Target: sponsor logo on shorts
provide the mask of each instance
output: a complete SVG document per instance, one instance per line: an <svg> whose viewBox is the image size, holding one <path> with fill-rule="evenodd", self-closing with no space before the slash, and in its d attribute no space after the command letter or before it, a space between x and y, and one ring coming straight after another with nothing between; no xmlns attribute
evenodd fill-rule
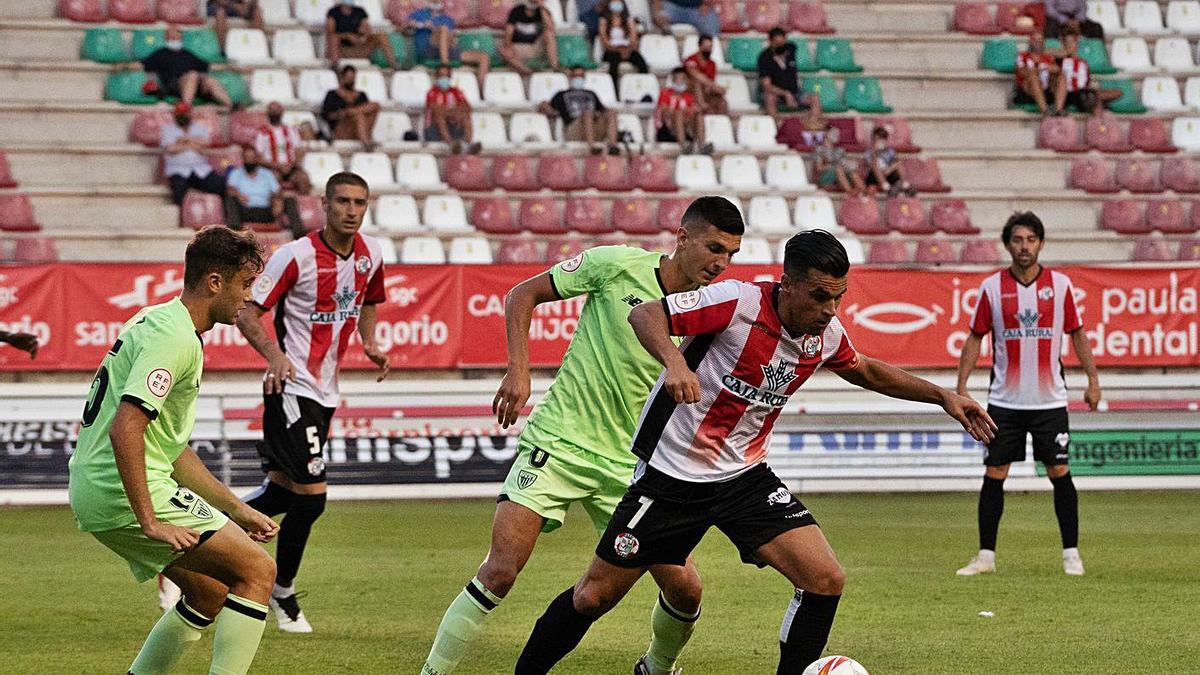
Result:
<svg viewBox="0 0 1200 675"><path fill-rule="evenodd" d="M581 253L575 257L561 263L560 268L567 273L572 273L579 269L583 262L584 254Z"/></svg>
<svg viewBox="0 0 1200 675"><path fill-rule="evenodd" d="M325 470L325 463L322 457L314 457L307 463L307 469L310 475L315 476L320 476Z"/></svg>
<svg viewBox="0 0 1200 675"><path fill-rule="evenodd" d="M371 262L369 256L363 255L356 260L355 269L359 274L365 274L371 269Z"/></svg>
<svg viewBox="0 0 1200 675"><path fill-rule="evenodd" d="M780 487L770 494L767 500L769 505L773 505L777 504L784 505L791 503L793 496L785 487Z"/></svg>
<svg viewBox="0 0 1200 675"><path fill-rule="evenodd" d="M534 484L538 477L537 475L525 470L519 470L517 478L517 484L520 489L527 489Z"/></svg>
<svg viewBox="0 0 1200 675"><path fill-rule="evenodd" d="M699 291L689 291L675 295L674 302L677 308L683 310L689 310L699 305L701 299L701 295Z"/></svg>
<svg viewBox="0 0 1200 675"><path fill-rule="evenodd" d="M622 533L615 538L614 547L616 553L619 557L626 558L636 554L639 550L640 544L637 538L632 533Z"/></svg>
<svg viewBox="0 0 1200 675"><path fill-rule="evenodd" d="M1068 446L1070 438L1069 433L1065 432L1056 435L1055 440L1056 444L1061 448L1065 448Z"/></svg>
<svg viewBox="0 0 1200 675"><path fill-rule="evenodd" d="M172 374L166 369L162 368L158 368L151 371L147 377L146 384L148 391L159 398L163 398L169 393L172 381Z"/></svg>
<svg viewBox="0 0 1200 675"><path fill-rule="evenodd" d="M793 513L788 514L784 517L787 519L794 519L801 518L810 514L809 509L806 509Z"/></svg>

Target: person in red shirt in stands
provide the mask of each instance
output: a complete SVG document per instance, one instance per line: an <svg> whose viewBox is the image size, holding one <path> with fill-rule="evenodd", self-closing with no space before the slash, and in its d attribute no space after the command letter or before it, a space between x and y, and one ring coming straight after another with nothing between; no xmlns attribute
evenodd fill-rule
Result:
<svg viewBox="0 0 1200 675"><path fill-rule="evenodd" d="M702 154L711 154L713 149L711 144L705 144L703 119L693 95L689 90L687 71L682 67L673 69L668 86L661 89L655 112L657 131L657 142L680 143L683 154L692 154L696 146L700 146Z"/></svg>
<svg viewBox="0 0 1200 675"><path fill-rule="evenodd" d="M1054 96L1054 90L1058 87L1060 69L1053 54L1046 52L1042 35L1035 33L1029 36L1028 50L1018 54L1014 72L1015 82L1014 104L1019 105L1035 104L1043 116L1049 113L1048 101Z"/></svg>
<svg viewBox="0 0 1200 675"><path fill-rule="evenodd" d="M725 98L726 89L716 83L717 66L712 59L713 39L711 35L701 35L698 42L698 51L686 58L683 64L691 84L691 90L696 95L698 106L702 112L709 114L727 114L728 108Z"/></svg>
<svg viewBox="0 0 1200 675"><path fill-rule="evenodd" d="M471 107L462 91L453 85L450 66L442 64L437 70L434 85L427 94L425 108L425 141L450 142L452 154L461 154L465 142L469 153L476 154L481 150L480 144L473 142Z"/></svg>

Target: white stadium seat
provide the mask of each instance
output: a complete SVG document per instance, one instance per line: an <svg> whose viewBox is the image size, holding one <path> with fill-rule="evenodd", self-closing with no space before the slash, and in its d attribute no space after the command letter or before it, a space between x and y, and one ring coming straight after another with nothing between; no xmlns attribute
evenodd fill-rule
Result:
<svg viewBox="0 0 1200 675"><path fill-rule="evenodd" d="M805 163L802 157L797 155L773 155L767 158L765 181L768 186L786 191L812 191L815 187L808 181Z"/></svg>
<svg viewBox="0 0 1200 675"><path fill-rule="evenodd" d="M334 5L334 0L294 0L294 15L297 20L303 24L310 27L324 27L326 18L328 11Z"/></svg>
<svg viewBox="0 0 1200 675"><path fill-rule="evenodd" d="M393 75L390 83L391 99L400 105L407 107L416 107L423 108L425 104L425 98L432 84L429 74L423 70L413 70L409 71L396 71Z"/></svg>
<svg viewBox="0 0 1200 675"><path fill-rule="evenodd" d="M500 148L509 147L510 144L507 137L503 118L499 113L491 112L473 112L471 116L473 135L473 141L479 143L485 148Z"/></svg>
<svg viewBox="0 0 1200 675"><path fill-rule="evenodd" d="M1125 4L1123 19L1123 25L1130 32L1141 35L1153 35L1162 34L1166 32L1158 0L1128 0Z"/></svg>
<svg viewBox="0 0 1200 675"><path fill-rule="evenodd" d="M405 133L413 130L412 122L407 112L381 111L378 116L372 132L372 140L385 146L394 146L414 141L405 141L404 137Z"/></svg>
<svg viewBox="0 0 1200 675"><path fill-rule="evenodd" d="M682 190L707 191L718 187L716 168L712 157L704 155L681 155L676 158L675 171L675 182Z"/></svg>
<svg viewBox="0 0 1200 675"><path fill-rule="evenodd" d="M540 113L522 112L511 115L509 137L512 143L519 146L539 145L544 146L554 145L554 142L549 122L546 116Z"/></svg>
<svg viewBox="0 0 1200 675"><path fill-rule="evenodd" d="M354 0L355 4L366 11L369 24L376 29L388 29L392 28L390 20L386 17L381 0Z"/></svg>
<svg viewBox="0 0 1200 675"><path fill-rule="evenodd" d="M1200 77L1194 76L1189 78L1185 81L1184 90L1184 105L1188 108L1195 110L1200 110Z"/></svg>
<svg viewBox="0 0 1200 675"><path fill-rule="evenodd" d="M487 239L483 237L455 237L450 241L448 261L451 264L489 264L493 261L491 249Z"/></svg>
<svg viewBox="0 0 1200 675"><path fill-rule="evenodd" d="M287 70L279 69L255 69L252 74L250 80L250 93L253 100L261 102L268 102L277 101L285 105L296 103L296 96L293 90L291 78Z"/></svg>
<svg viewBox="0 0 1200 675"><path fill-rule="evenodd" d="M441 181L437 160L431 153L406 153L399 156L396 163L396 182L402 187L417 190L427 191L445 189L446 185Z"/></svg>
<svg viewBox="0 0 1200 675"><path fill-rule="evenodd" d="M617 107L617 102L616 91L611 78L607 72L588 72L585 76L585 87L593 91L605 107Z"/></svg>
<svg viewBox="0 0 1200 675"><path fill-rule="evenodd" d="M1171 73L1184 73L1195 70L1196 66L1193 60L1192 50L1186 38L1161 38L1156 41L1154 52L1154 64L1158 69Z"/></svg>
<svg viewBox="0 0 1200 675"><path fill-rule="evenodd" d="M312 36L307 30L299 29L276 30L272 39L272 53L275 60L283 65L313 65L319 63L316 57Z"/></svg>
<svg viewBox="0 0 1200 675"><path fill-rule="evenodd" d="M1184 109L1178 84L1174 78L1169 76L1146 77L1143 83L1141 96L1143 104L1152 111L1178 111Z"/></svg>
<svg viewBox="0 0 1200 675"><path fill-rule="evenodd" d="M669 71L681 65L680 56L677 43L674 36L650 33L641 37L639 43L639 51L652 71Z"/></svg>
<svg viewBox="0 0 1200 675"><path fill-rule="evenodd" d="M559 27L566 23L562 4L557 0L546 0L543 4L551 16L552 23L555 27ZM578 11L572 15L572 17L578 17Z"/></svg>
<svg viewBox="0 0 1200 675"><path fill-rule="evenodd" d="M856 237L849 233L840 233L837 237L839 241L843 246L846 251L849 263L853 265L864 264L866 261L865 251L860 240Z"/></svg>
<svg viewBox="0 0 1200 675"><path fill-rule="evenodd" d="M394 265L400 263L400 258L396 249L395 242L391 239L387 237L376 237L381 249L381 257L384 264Z"/></svg>
<svg viewBox="0 0 1200 675"><path fill-rule="evenodd" d="M381 71L372 69L360 69L357 71L355 87L366 95L370 101L382 104L389 102L386 83L385 79Z"/></svg>
<svg viewBox="0 0 1200 675"><path fill-rule="evenodd" d="M483 100L490 106L524 107L528 106L521 77L517 72L489 72L485 78L483 90Z"/></svg>
<svg viewBox="0 0 1200 675"><path fill-rule="evenodd" d="M1192 35L1200 33L1200 1L1194 0L1172 0L1168 4L1166 22L1169 29L1174 32L1186 35Z"/></svg>
<svg viewBox="0 0 1200 675"><path fill-rule="evenodd" d="M445 252L439 239L435 237L423 236L411 236L404 239L400 256L400 261L405 264L444 264L446 260Z"/></svg>
<svg viewBox="0 0 1200 675"><path fill-rule="evenodd" d="M337 77L333 71L326 69L311 69L301 71L298 78L297 87L297 93L300 100L311 106L320 106L328 92L338 87Z"/></svg>
<svg viewBox="0 0 1200 675"><path fill-rule="evenodd" d="M289 0L257 0L262 13L264 23L268 25L286 25L295 24L296 21L293 16Z"/></svg>
<svg viewBox="0 0 1200 675"><path fill-rule="evenodd" d="M424 202L422 219L426 227L436 232L459 232L471 230L467 220L466 210L462 199L457 195L431 195Z"/></svg>
<svg viewBox="0 0 1200 675"><path fill-rule="evenodd" d="M422 227L416 202L411 195L384 195L379 198L375 210L375 221L378 227L382 230L395 233L414 232L421 232L426 229Z"/></svg>
<svg viewBox="0 0 1200 675"><path fill-rule="evenodd" d="M1149 49L1145 40L1139 37L1123 37L1112 40L1110 51L1110 56L1113 65L1119 69L1129 72L1146 72L1154 69L1151 62Z"/></svg>
<svg viewBox="0 0 1200 675"><path fill-rule="evenodd" d="M759 107L751 100L746 77L740 73L735 74L718 74L715 82L726 90L725 99L728 106L731 110L745 111L750 110L755 110Z"/></svg>
<svg viewBox="0 0 1200 675"><path fill-rule="evenodd" d="M645 128L643 122L639 116L633 113L620 113L618 116L618 132L627 131L632 135L632 143L642 143L646 142L646 138Z"/></svg>
<svg viewBox="0 0 1200 675"><path fill-rule="evenodd" d="M776 234L793 232L789 207L785 199L780 196L757 196L752 198L749 205L748 226L756 232L764 234Z"/></svg>
<svg viewBox="0 0 1200 675"><path fill-rule="evenodd" d="M547 102L552 99L555 94L568 88L569 84L567 76L563 73L549 72L538 72L530 76L529 94L530 102L535 106L543 102Z"/></svg>
<svg viewBox="0 0 1200 675"><path fill-rule="evenodd" d="M1172 142L1180 148L1186 151L1200 151L1200 117L1178 117L1172 121Z"/></svg>
<svg viewBox="0 0 1200 675"><path fill-rule="evenodd" d="M785 146L778 144L775 139L777 131L774 119L767 115L742 115L738 120L737 141L740 146L757 150L786 150Z"/></svg>
<svg viewBox="0 0 1200 675"><path fill-rule="evenodd" d="M364 178L372 191L383 189L389 189L395 187L391 162L387 155L382 152L357 152L352 155L349 170Z"/></svg>
<svg viewBox="0 0 1200 675"><path fill-rule="evenodd" d="M719 173L721 186L737 190L756 190L765 189L757 159L754 155L725 155L721 160Z"/></svg>
<svg viewBox="0 0 1200 675"><path fill-rule="evenodd" d="M300 127L304 124L309 124L314 131L319 127L314 113L307 110L302 111L290 110L285 110L283 116L283 122L288 125Z"/></svg>
<svg viewBox="0 0 1200 675"><path fill-rule="evenodd" d="M770 264L774 263L770 245L767 240L753 237L742 237L740 248L733 260L739 264Z"/></svg>
<svg viewBox="0 0 1200 675"><path fill-rule="evenodd" d="M475 73L472 71L460 70L452 71L451 77L453 86L461 90L465 98L472 107L477 107L481 106L483 102L481 96L479 83Z"/></svg>
<svg viewBox="0 0 1200 675"><path fill-rule="evenodd" d="M1128 32L1122 25L1118 8L1115 0L1087 0L1087 18L1100 24L1103 28L1106 36L1124 35Z"/></svg>
<svg viewBox="0 0 1200 675"><path fill-rule="evenodd" d="M836 219L833 203L829 197L822 195L798 198L793 213L793 221L798 230L821 229L832 231L841 230Z"/></svg>
<svg viewBox="0 0 1200 675"><path fill-rule="evenodd" d="M303 168L308 175L313 185L324 185L331 176L342 171L344 167L340 155L335 152L325 152L309 152L305 154L302 163Z"/></svg>
<svg viewBox="0 0 1200 675"><path fill-rule="evenodd" d="M705 141L712 144L716 150L728 151L737 148L737 144L734 139L732 125L728 116L722 115L705 115L703 120L705 132Z"/></svg>
<svg viewBox="0 0 1200 675"><path fill-rule="evenodd" d="M699 35L693 33L685 36L682 46L681 53L684 58L689 57L699 51ZM713 46L711 58L719 70L727 69L728 67L724 59L721 41L719 37L714 37L713 42Z"/></svg>
<svg viewBox="0 0 1200 675"><path fill-rule="evenodd" d="M226 36L224 48L225 54L231 63L242 65L256 65L269 64L273 62L268 50L267 38L262 30L250 28L230 28Z"/></svg>
<svg viewBox="0 0 1200 675"><path fill-rule="evenodd" d="M659 93L659 88L657 76L647 73L628 73L620 76L619 97L623 103L656 103Z"/></svg>

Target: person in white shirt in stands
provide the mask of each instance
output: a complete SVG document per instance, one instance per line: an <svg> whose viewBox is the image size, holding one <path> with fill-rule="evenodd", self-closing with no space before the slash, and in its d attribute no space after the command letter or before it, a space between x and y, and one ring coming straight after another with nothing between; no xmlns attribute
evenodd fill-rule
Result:
<svg viewBox="0 0 1200 675"><path fill-rule="evenodd" d="M312 189L310 178L301 166L306 149L305 143L316 136L310 124L306 123L301 127L285 124L283 120L283 106L278 102L271 102L267 108L268 124L260 128L255 140L255 146L262 165L274 172L285 193L310 194Z"/></svg>
<svg viewBox="0 0 1200 675"><path fill-rule="evenodd" d="M214 171L204 153L210 146L210 134L207 127L192 123L192 106L180 100L174 107L174 123L163 126L160 138L160 146L163 150L163 169L170 186L172 201L177 205L181 205L188 189L194 189L213 194L224 194L225 186L223 178Z"/></svg>

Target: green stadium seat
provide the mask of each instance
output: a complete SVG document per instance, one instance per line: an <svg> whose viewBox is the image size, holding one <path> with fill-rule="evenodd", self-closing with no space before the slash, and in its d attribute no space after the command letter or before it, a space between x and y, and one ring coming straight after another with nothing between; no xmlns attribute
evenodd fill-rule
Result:
<svg viewBox="0 0 1200 675"><path fill-rule="evenodd" d="M591 48L583 35L572 34L574 35L557 35L557 41L560 64L565 67L581 66L589 71L598 67L596 63L591 60L590 55Z"/></svg>
<svg viewBox="0 0 1200 675"><path fill-rule="evenodd" d="M1113 102L1109 107L1112 112L1130 114L1141 114L1147 112L1147 108L1142 103L1132 80L1124 79L1117 80L1104 80L1097 82L1100 88L1121 90L1123 93L1122 97Z"/></svg>
<svg viewBox="0 0 1200 675"><path fill-rule="evenodd" d="M504 62L497 50L494 34L491 30L480 30L458 33L457 46L463 51L481 51L488 55L492 67L501 66Z"/></svg>
<svg viewBox="0 0 1200 675"><path fill-rule="evenodd" d="M130 54L120 30L116 28L91 28L86 31L81 46L81 58L98 63L122 63L130 60Z"/></svg>
<svg viewBox="0 0 1200 675"><path fill-rule="evenodd" d="M249 105L253 102L245 82L239 73L234 71L222 70L220 71L212 71L208 74L220 82L224 87L235 104Z"/></svg>
<svg viewBox="0 0 1200 675"><path fill-rule="evenodd" d="M796 47L796 61L797 69L801 72L815 72L821 70L815 58L807 40L802 38L792 38L788 40Z"/></svg>
<svg viewBox="0 0 1200 675"><path fill-rule="evenodd" d="M1044 41L1044 50L1062 50L1063 48L1062 44L1060 39L1056 38L1049 38Z"/></svg>
<svg viewBox="0 0 1200 675"><path fill-rule="evenodd" d="M388 36L396 59L401 68L407 67L410 62L411 57L408 40L404 35L398 32L390 32ZM371 57L371 62L381 68L389 66L383 50L377 48L373 53Z"/></svg>
<svg viewBox="0 0 1200 675"><path fill-rule="evenodd" d="M165 45L165 29L138 29L133 31L131 42L131 50L132 58L137 61L142 61L155 51Z"/></svg>
<svg viewBox="0 0 1200 675"><path fill-rule="evenodd" d="M845 80L845 101L848 106L860 112L869 113L891 113L893 108L885 104L879 80L874 77L852 77Z"/></svg>
<svg viewBox="0 0 1200 675"><path fill-rule="evenodd" d="M732 37L725 46L725 56L728 63L738 70L745 72L755 72L757 68L757 60L759 55L764 48L765 43L761 38L747 37Z"/></svg>
<svg viewBox="0 0 1200 675"><path fill-rule="evenodd" d="M849 110L836 81L832 77L824 76L808 76L803 79L801 87L804 93L816 93L821 101L823 111L827 113L840 112L845 112Z"/></svg>
<svg viewBox="0 0 1200 675"><path fill-rule="evenodd" d="M1016 40L1003 38L1001 39L990 39L985 41L982 52L980 62L980 66L997 72L1010 74L1014 72L1018 53L1018 48Z"/></svg>
<svg viewBox="0 0 1200 675"><path fill-rule="evenodd" d="M222 53L221 46L215 32L209 29L183 30L183 41L184 47L200 59L210 63L225 63L226 60Z"/></svg>
<svg viewBox="0 0 1200 675"><path fill-rule="evenodd" d="M855 62L852 48L848 40L839 38L822 38L817 41L816 52L816 63L820 68L835 72L861 72L864 68Z"/></svg>
<svg viewBox="0 0 1200 675"><path fill-rule="evenodd" d="M1103 40L1092 38L1082 38L1079 44L1078 53L1089 65L1090 70L1093 75L1108 75L1118 73L1117 69L1111 62Z"/></svg>
<svg viewBox="0 0 1200 675"><path fill-rule="evenodd" d="M143 71L122 71L109 74L105 84L104 99L126 104L145 105L158 102L158 98L143 92L143 86L148 76Z"/></svg>

